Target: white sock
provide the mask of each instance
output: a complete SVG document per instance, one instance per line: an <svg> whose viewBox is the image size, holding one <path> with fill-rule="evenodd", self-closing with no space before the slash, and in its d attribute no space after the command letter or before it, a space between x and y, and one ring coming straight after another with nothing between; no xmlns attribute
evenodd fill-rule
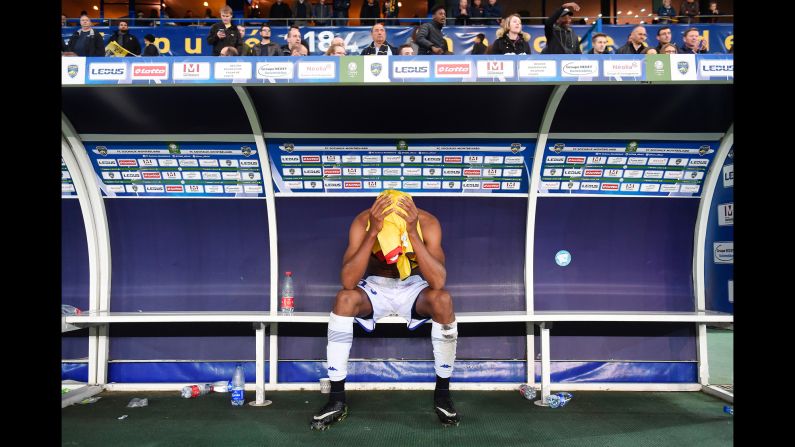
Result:
<svg viewBox="0 0 795 447"><path fill-rule="evenodd" d="M454 321L449 324L442 324L432 321L432 329L431 333L433 348L435 373L442 378L450 378L453 370L456 353L457 341L458 334L457 329L457 322Z"/></svg>
<svg viewBox="0 0 795 447"><path fill-rule="evenodd" d="M346 317L337 315L331 312L328 327L328 342L327 346L328 376L332 381L337 381L344 380L347 375L347 365L353 338L353 329L354 317Z"/></svg>

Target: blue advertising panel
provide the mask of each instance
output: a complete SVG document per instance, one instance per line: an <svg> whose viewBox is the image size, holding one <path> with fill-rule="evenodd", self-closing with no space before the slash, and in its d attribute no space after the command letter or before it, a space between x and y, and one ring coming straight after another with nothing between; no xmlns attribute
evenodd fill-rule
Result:
<svg viewBox="0 0 795 447"><path fill-rule="evenodd" d="M212 56L212 48L206 41L210 26L182 26L144 27L132 26L129 31L143 44L143 37L151 32L156 38L154 43L162 55L183 56ZM334 37L341 37L344 41L348 54L357 55L373 41L369 27L301 27L301 34L310 55L320 55L325 53ZM445 26L442 31L447 41L449 50L457 55L470 55L476 34L483 33L486 37L485 44L490 45L496 37L497 26ZM727 53L733 46L733 24L694 24L710 53ZM602 25L602 32L607 35L609 45L617 49L626 43L634 25ZM396 47L411 42L414 26L388 26L386 30L388 42ZM531 54L540 54L547 42L542 25L524 25L522 30L530 35ZM573 29L580 39L583 48L588 49L590 31L594 30L593 26L573 25ZM273 26L272 31L272 42L285 46L288 28L283 26ZM244 42L252 47L260 42L258 26L247 26ZM683 41L683 34L691 25L671 25L672 41L681 46ZM654 48L657 44L656 34L661 25L645 25L648 36L647 43ZM97 26L93 28L104 35L107 43L110 34L116 32L116 27ZM65 45L77 27L64 27L61 32Z"/></svg>
<svg viewBox="0 0 795 447"><path fill-rule="evenodd" d="M63 158L61 158L61 170L62 174L61 191L61 197L64 198L77 197L77 193L70 173Z"/></svg>
<svg viewBox="0 0 795 447"><path fill-rule="evenodd" d="M701 197L703 182L719 143L706 141L679 142L665 141L620 141L558 140L550 139L545 150L538 189L539 195L562 196L605 195L632 196Z"/></svg>
<svg viewBox="0 0 795 447"><path fill-rule="evenodd" d="M707 230L705 253L705 301L706 309L723 312L733 313L734 294L733 287L733 181L734 150L732 146L720 171L720 177L716 185L710 209Z"/></svg>
<svg viewBox="0 0 795 447"><path fill-rule="evenodd" d="M305 193L360 193L379 192L384 189L395 189L413 193L468 194L496 194L527 195L535 140L491 140L308 140L271 140L267 142L275 191L280 194Z"/></svg>
<svg viewBox="0 0 795 447"><path fill-rule="evenodd" d="M222 197L229 198L264 198L263 178L257 150L252 143L136 142L86 142L85 147L96 173L99 186L104 197L147 197L192 198Z"/></svg>

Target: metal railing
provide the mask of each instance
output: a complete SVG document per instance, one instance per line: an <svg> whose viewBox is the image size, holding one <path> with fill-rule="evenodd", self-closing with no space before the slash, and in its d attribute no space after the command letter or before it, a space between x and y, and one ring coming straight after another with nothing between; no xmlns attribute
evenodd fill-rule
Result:
<svg viewBox="0 0 795 447"><path fill-rule="evenodd" d="M286 26L298 21L302 26L306 25L317 26L371 26L360 24L377 22L383 23L387 26L400 26L425 23L433 20L429 17L411 18L344 18L326 17L294 18L273 18L253 17L249 18L232 18L232 24L237 25L255 26L266 23L276 26ZM696 20L689 23L688 16L660 17L655 14L650 14L640 18L640 14L608 16L600 14L596 16L574 16L572 25L592 25L600 19L603 24L621 24L616 22L623 20L633 20L638 19L649 24L664 24L659 20L666 20L666 24L710 23L714 20L721 20L717 23L733 23L733 15L705 15L695 16ZM177 26L209 26L220 21L220 18L121 18L92 18L92 26L116 26L119 21L126 21L129 26L146 27ZM467 20L473 22L473 26L486 26L499 25L499 19L491 17L472 17ZM521 16L522 24L542 24L546 17ZM79 26L79 18L66 18L67 27ZM450 17L446 20L449 25L457 24L454 17ZM356 25L347 25L351 22L356 22Z"/></svg>

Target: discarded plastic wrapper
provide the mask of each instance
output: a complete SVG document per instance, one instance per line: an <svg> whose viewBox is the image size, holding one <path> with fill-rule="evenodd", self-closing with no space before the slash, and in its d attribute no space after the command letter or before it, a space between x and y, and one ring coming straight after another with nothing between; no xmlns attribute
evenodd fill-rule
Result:
<svg viewBox="0 0 795 447"><path fill-rule="evenodd" d="M90 404L95 402L102 398L100 397L102 396L95 396L84 399L79 403L81 404Z"/></svg>
<svg viewBox="0 0 795 447"><path fill-rule="evenodd" d="M134 398L128 403L127 407L131 408L142 407L148 406L148 398Z"/></svg>

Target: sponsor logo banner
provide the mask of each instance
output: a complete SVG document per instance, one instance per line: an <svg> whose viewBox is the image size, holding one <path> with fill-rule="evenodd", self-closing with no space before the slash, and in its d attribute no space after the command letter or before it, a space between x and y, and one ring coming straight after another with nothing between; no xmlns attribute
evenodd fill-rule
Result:
<svg viewBox="0 0 795 447"><path fill-rule="evenodd" d="M472 76L472 66L471 61L435 61L435 76L438 78L466 78Z"/></svg>
<svg viewBox="0 0 795 447"><path fill-rule="evenodd" d="M599 75L599 65L597 60L561 60L561 76L565 78L568 77L595 77Z"/></svg>
<svg viewBox="0 0 795 447"><path fill-rule="evenodd" d="M169 76L169 63L132 63L132 80L166 80Z"/></svg>
<svg viewBox="0 0 795 447"><path fill-rule="evenodd" d="M336 65L334 61L320 62L306 62L302 61L298 63L298 79L323 79L327 80L336 78Z"/></svg>
<svg viewBox="0 0 795 447"><path fill-rule="evenodd" d="M477 76L480 78L513 78L515 75L515 69L514 62L509 60L493 60L489 61L477 60Z"/></svg>
<svg viewBox="0 0 795 447"><path fill-rule="evenodd" d="M126 72L127 66L125 63L90 63L88 71L89 79L94 80L122 80L126 78L127 70Z"/></svg>
<svg viewBox="0 0 795 447"><path fill-rule="evenodd" d="M713 242L713 251L714 263L719 264L733 264L733 241L725 241L721 242Z"/></svg>
<svg viewBox="0 0 795 447"><path fill-rule="evenodd" d="M604 75L611 77L633 77L638 78L642 76L641 60L634 59L636 60L605 60L603 64Z"/></svg>
<svg viewBox="0 0 795 447"><path fill-rule="evenodd" d="M557 65L555 60L520 60L518 73L520 78L557 78Z"/></svg>
<svg viewBox="0 0 795 447"><path fill-rule="evenodd" d="M174 80L209 80L211 71L209 62L175 62L172 67L173 73L172 75Z"/></svg>
<svg viewBox="0 0 795 447"><path fill-rule="evenodd" d="M294 64L291 62L258 62L256 65L256 79L281 80L292 80L294 73Z"/></svg>
<svg viewBox="0 0 795 447"><path fill-rule="evenodd" d="M398 79L412 79L429 78L430 74L430 61L393 61L392 66L392 77Z"/></svg>

